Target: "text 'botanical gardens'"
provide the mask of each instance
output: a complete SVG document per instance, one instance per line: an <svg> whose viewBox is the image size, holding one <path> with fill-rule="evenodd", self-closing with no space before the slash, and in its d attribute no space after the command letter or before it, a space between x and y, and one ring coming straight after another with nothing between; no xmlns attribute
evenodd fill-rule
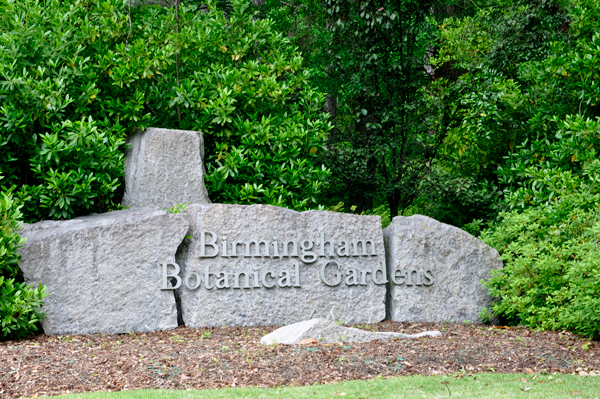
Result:
<svg viewBox="0 0 600 399"><path fill-rule="evenodd" d="M328 239L323 232L318 240L304 239L293 239L279 240L276 236L269 240L235 240L228 242L227 236L222 235L220 239L214 231L200 231L199 258L211 258L218 257L233 258L237 257L250 258L263 257L276 258L298 258L305 264L311 264L323 257L365 257L378 256L374 239L361 239L357 240L343 239L337 241ZM204 288L209 290L214 288L221 289L227 288L240 289L286 287L301 287L300 262L292 259L288 269L277 271L266 269L260 271L255 268L251 271L228 272L223 270L217 271L207 264L202 272L189 271L184 277L180 276L181 268L177 263L162 263L162 290L178 289L183 285L192 291L204 284ZM387 283L385 262L379 262L372 268L353 268L343 269L343 260L324 259L318 269L320 279L325 284L332 287L343 283L348 286L367 285L369 281L380 286ZM391 277L395 284L420 285L433 285L432 271L428 269L424 273L420 270L396 270ZM174 284L170 284L170 279L174 279Z"/></svg>

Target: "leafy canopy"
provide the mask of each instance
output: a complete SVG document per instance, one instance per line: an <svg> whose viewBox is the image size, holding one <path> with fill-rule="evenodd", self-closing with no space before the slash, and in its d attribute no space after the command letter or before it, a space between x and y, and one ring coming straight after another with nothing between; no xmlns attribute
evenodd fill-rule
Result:
<svg viewBox="0 0 600 399"><path fill-rule="evenodd" d="M230 1L227 16L211 2L205 14L194 4L183 4L177 10L173 7L147 6L131 8L131 27L127 6L118 0L66 1L3 0L0 15L0 121L0 170L6 177L5 186L16 186L16 194L25 205L23 209L26 219L67 218L91 212L102 212L118 208L124 164L125 137L131 132L151 126L198 130L204 133L209 195L216 202L265 203L300 209L315 207L324 182L330 172L315 160L324 147L324 137L330 127L322 111L323 95L312 88L302 58L286 37L272 29L272 20L254 18L246 1Z"/></svg>
<svg viewBox="0 0 600 399"><path fill-rule="evenodd" d="M598 51L600 8L597 2L574 0L565 2L543 1L538 2L504 1L481 7L472 17L448 20L440 28L441 45L437 64L450 63L461 70L459 78L436 81L440 90L456 109L455 118L460 122L451 127L445 143L442 168L471 179L495 194L489 197L495 210L503 211L482 235L484 240L499 249L506 266L494 276L487 285L499 299L492 312L512 322L539 328L567 329L589 336L599 336L600 307L597 281L600 269L597 259L599 198L598 194L600 135L600 90L598 85L600 58Z"/></svg>

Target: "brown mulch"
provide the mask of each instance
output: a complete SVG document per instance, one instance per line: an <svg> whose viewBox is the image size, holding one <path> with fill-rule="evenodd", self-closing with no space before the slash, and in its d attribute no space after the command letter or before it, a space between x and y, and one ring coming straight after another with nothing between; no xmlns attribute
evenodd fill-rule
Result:
<svg viewBox="0 0 600 399"><path fill-rule="evenodd" d="M485 372L566 373L600 373L600 342L584 340L566 332L539 332L521 328L492 328L488 326L426 323L398 323L386 321L367 328L374 330L412 333L427 330L441 330L444 335L438 338L425 338L410 340L375 341L361 344L297 345L259 345L259 338L276 328L243 328L239 327L198 329L181 327L171 331L106 336L100 335L58 337L41 335L29 340L0 342L0 397L5 398L105 390L110 391L141 388L172 388L176 389L251 386L267 387L285 385L302 385L387 376L420 374L424 375Z"/></svg>

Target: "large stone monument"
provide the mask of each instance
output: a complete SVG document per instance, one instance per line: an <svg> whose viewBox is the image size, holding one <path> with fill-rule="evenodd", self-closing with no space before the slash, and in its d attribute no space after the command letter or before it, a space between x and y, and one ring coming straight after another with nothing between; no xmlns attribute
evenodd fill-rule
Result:
<svg viewBox="0 0 600 399"><path fill-rule="evenodd" d="M192 327L245 325L249 326L286 324L319 317L338 320L348 323L374 323L385 319L386 276L383 236L380 216L363 216L322 211L299 212L275 206L255 205L250 206L214 204L210 205L189 205L183 214L190 223L189 238L185 240L177 255L177 265L165 265L163 282L175 278L185 324Z"/></svg>
<svg viewBox="0 0 600 399"><path fill-rule="evenodd" d="M210 203L209 197L204 184L204 176L205 172L203 162L204 150L203 138L201 132L152 128L145 131L138 131L127 139L130 147L126 155L125 176L125 194L121 204L128 207L145 207L172 208L175 204L194 203Z"/></svg>
<svg viewBox="0 0 600 399"><path fill-rule="evenodd" d="M486 289L480 282L490 277L491 270L502 268L497 251L461 229L437 221L421 214L408 217L397 216L384 231L389 284L388 293L388 315L393 321L468 322L480 322L479 316L482 309L491 305L491 298Z"/></svg>
<svg viewBox="0 0 600 399"><path fill-rule="evenodd" d="M32 224L25 224L19 235L28 238L21 250L22 258L19 264L27 284L46 284L48 294L43 310L47 315L43 323L45 333L51 335L73 334L143 332L177 327L177 311L175 298L172 292L159 290L162 283L160 262L175 262L175 254L188 229L188 223L181 215L155 209L139 208L80 217L67 221L48 221Z"/></svg>
<svg viewBox="0 0 600 399"><path fill-rule="evenodd" d="M124 204L132 209L82 217L67 221L48 221L24 226L20 234L28 239L21 251L20 266L27 284L46 284L48 294L43 311L48 314L42 325L47 334L122 333L175 328L181 319L188 327L284 325L318 318L353 323L376 323L388 317L395 321L478 322L481 310L491 305L491 299L481 282L502 265L497 252L466 232L424 216L398 217L383 232L380 217L321 211L299 212L275 206L210 204L204 184L203 148L202 135L196 132L152 128L129 137L131 147L127 155ZM160 208L172 208L176 203L189 205L180 213L172 214ZM339 330L327 328L333 336Z"/></svg>

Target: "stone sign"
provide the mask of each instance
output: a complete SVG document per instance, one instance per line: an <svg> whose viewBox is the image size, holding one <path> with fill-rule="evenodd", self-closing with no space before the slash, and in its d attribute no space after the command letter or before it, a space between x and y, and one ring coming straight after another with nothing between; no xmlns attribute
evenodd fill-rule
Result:
<svg viewBox="0 0 600 399"><path fill-rule="evenodd" d="M398 217L382 232L380 217L321 211L298 212L276 206L211 204L204 185L203 138L200 132L151 128L129 137L130 148L127 154L124 204L132 209L82 217L67 221L48 221L24 226L20 234L28 239L21 251L20 266L27 284L45 284L48 293L43 310L48 315L42 325L47 334L119 333L175 328L181 320L189 327L284 325L318 318L353 323L377 323L388 315L393 321L477 322L482 309L491 305L491 299L481 281L503 265L495 250L463 231L424 216ZM158 209L189 203L182 213L173 214Z"/></svg>
<svg viewBox="0 0 600 399"><path fill-rule="evenodd" d="M188 229L188 222L180 215L154 209L138 208L76 218L68 221L47 221L23 226L20 235L28 238L21 250L22 258L19 264L28 285L42 283L48 287L43 310L47 315L43 323L44 332L49 335L101 333L119 333L152 331L177 327L177 314L175 298L172 292L161 290L160 262L175 262L175 254Z"/></svg>
<svg viewBox="0 0 600 399"><path fill-rule="evenodd" d="M197 132L150 128L129 138L131 147L127 155L124 204L132 209L76 218L69 221L43 222L25 226L19 234L28 238L23 249L20 265L27 284L46 284L48 293L43 310L48 315L42 325L47 334L120 333L175 328L179 321L190 327L284 325L314 319L337 320L346 324L379 322L387 316L395 321L478 322L481 310L491 304L487 289L479 283L502 265L495 250L463 231L424 216L398 217L383 232L380 217L321 211L299 212L275 206L210 204L204 184L203 147L202 135ZM173 208L176 203L189 205L181 212L174 215L159 208Z"/></svg>
<svg viewBox="0 0 600 399"><path fill-rule="evenodd" d="M479 316L482 309L491 305L491 299L481 281L490 277L491 270L502 268L497 251L461 229L437 221L421 214L409 217L396 216L392 222L384 231L389 284L388 293L388 314L392 321L469 322L480 322Z"/></svg>
<svg viewBox="0 0 600 399"><path fill-rule="evenodd" d="M192 204L179 214L150 208L137 208L78 218L68 221L48 221L24 226L20 233L28 238L22 250L21 268L27 284L45 284L49 293L43 311L48 314L42 325L47 334L123 333L175 328L181 319L188 327L284 325L317 318L342 321L346 324L380 322L388 315L393 321L478 322L481 310L491 305L491 299L481 282L502 265L497 252L466 232L424 216L398 217L382 232L380 217L320 211L299 212L274 206L254 205Z"/></svg>
<svg viewBox="0 0 600 399"><path fill-rule="evenodd" d="M139 131L127 138L130 147L126 155L125 176L125 194L121 204L127 207L145 207L149 206L169 209L176 204L195 203L210 203L209 197L204 184L203 145L203 138L201 132L150 128L143 132Z"/></svg>
<svg viewBox="0 0 600 399"><path fill-rule="evenodd" d="M363 216L322 211L298 212L281 207L256 205L251 206L214 204L208 205L193 204L188 206L182 214L190 224L188 236L177 254L177 263L162 263L162 290L176 289L181 300L182 317L186 326L194 327L236 325L256 326L261 325L281 325L319 317L342 320L346 323L374 323L385 319L386 274L383 235L379 216Z"/></svg>

